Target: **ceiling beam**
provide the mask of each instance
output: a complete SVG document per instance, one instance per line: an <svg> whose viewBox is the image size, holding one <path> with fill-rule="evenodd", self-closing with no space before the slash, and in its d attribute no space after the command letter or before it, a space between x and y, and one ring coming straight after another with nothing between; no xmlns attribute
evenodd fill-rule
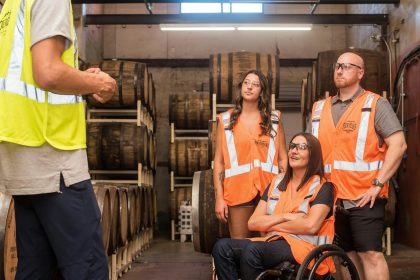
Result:
<svg viewBox="0 0 420 280"><path fill-rule="evenodd" d="M209 58L200 58L178 59L153 59L131 58L118 58L118 60L135 61L139 62L146 63L148 67L160 67L183 68L209 68ZM283 67L312 67L314 61L316 61L316 58L279 58L279 64Z"/></svg>
<svg viewBox="0 0 420 280"><path fill-rule="evenodd" d="M145 14L93 14L85 16L85 25L147 25L170 24L207 24L211 23L216 24L247 24L251 23L266 24L324 24L367 25L375 24L378 25L388 25L388 14L246 14L246 16L239 14L155 14L151 15Z"/></svg>
<svg viewBox="0 0 420 280"><path fill-rule="evenodd" d="M259 1L251 0L191 0L147 0L148 3L173 3L188 2L192 3L209 2L232 2L230 3L239 2L245 3L248 2L258 2L266 4L391 4L398 5L400 2L400 0L261 0ZM136 3L145 3L145 0L72 0L73 4L113 4Z"/></svg>

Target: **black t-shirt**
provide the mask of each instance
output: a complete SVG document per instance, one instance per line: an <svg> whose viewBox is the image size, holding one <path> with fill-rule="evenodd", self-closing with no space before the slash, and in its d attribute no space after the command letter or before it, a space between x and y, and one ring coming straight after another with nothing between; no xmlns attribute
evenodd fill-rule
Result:
<svg viewBox="0 0 420 280"><path fill-rule="evenodd" d="M322 186L320 190L315 198L310 204L311 208L313 205L320 204L324 204L330 207L330 211L327 217L328 218L332 215L334 200L334 193L335 191L332 183L328 182L325 182ZM263 200L267 202L268 198L268 192L270 188L270 184L266 189L261 198L261 200Z"/></svg>

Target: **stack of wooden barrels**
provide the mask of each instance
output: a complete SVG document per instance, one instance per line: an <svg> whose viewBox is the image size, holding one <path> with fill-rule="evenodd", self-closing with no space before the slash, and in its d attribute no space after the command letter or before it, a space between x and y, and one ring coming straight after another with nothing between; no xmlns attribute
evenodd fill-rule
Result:
<svg viewBox="0 0 420 280"><path fill-rule="evenodd" d="M176 228L179 222L178 217L179 208L182 202L187 201L187 204L191 205L192 181L192 177L195 171L209 168L207 129L210 116L210 106L208 93L196 92L179 95L170 95L169 100L169 119L171 126L171 137L169 153L169 158L171 177L171 208L172 230L172 239L177 232Z"/></svg>
<svg viewBox="0 0 420 280"><path fill-rule="evenodd" d="M102 215L103 242L106 251L110 257L110 278L113 279L125 272L131 267L131 263L149 244L153 237L153 227L156 221L156 193L153 187L154 176L156 168L156 107L155 88L152 75L144 63L125 61L104 61L97 65L90 65L90 67L98 67L117 81L117 91L111 100L103 104L98 102L90 95L87 99L87 147L88 161L95 192Z"/></svg>

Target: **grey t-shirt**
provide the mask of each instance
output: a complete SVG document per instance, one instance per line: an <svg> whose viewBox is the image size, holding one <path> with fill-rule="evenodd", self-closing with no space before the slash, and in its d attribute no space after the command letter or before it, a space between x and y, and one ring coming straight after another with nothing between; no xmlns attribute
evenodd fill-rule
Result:
<svg viewBox="0 0 420 280"><path fill-rule="evenodd" d="M21 195L47 193L59 191L60 175L62 175L66 186L90 179L88 168L86 150L82 149L70 151L64 151L56 149L47 143L40 147L30 147L4 142L0 142L0 191L6 193L13 195ZM70 18L69 14L70 2L67 0L35 0L32 7L31 14L31 46L43 40L56 36L62 36L66 38L66 48L69 47L72 41L70 29Z"/></svg>
<svg viewBox="0 0 420 280"><path fill-rule="evenodd" d="M66 38L66 49L68 48L73 40L70 29L70 15L69 17L70 9L70 0L35 0L31 10L31 48L36 43L45 39L60 35L59 36Z"/></svg>

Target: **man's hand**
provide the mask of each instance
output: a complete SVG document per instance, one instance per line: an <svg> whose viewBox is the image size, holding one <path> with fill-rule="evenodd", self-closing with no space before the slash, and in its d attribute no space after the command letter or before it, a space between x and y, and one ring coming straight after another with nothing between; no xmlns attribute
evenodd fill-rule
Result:
<svg viewBox="0 0 420 280"><path fill-rule="evenodd" d="M381 187L376 186L372 186L369 190L357 198L355 199L358 200L360 199L356 206L358 207L362 207L366 205L366 204L370 202L370 208L372 208L374 204L377 197L381 190Z"/></svg>
<svg viewBox="0 0 420 280"><path fill-rule="evenodd" d="M99 74L101 71L101 69L99 68L89 68L85 70L85 72L95 74Z"/></svg>
<svg viewBox="0 0 420 280"><path fill-rule="evenodd" d="M215 212L217 219L224 223L227 223L228 213L228 207L225 202L223 198L219 198L221 199L216 199L215 208Z"/></svg>
<svg viewBox="0 0 420 280"><path fill-rule="evenodd" d="M99 92L93 93L93 97L99 102L104 103L110 100L114 94L116 90L116 81L112 78L107 73L100 71L96 74L100 76L100 77L102 84L103 84L101 89ZM86 71L95 71L89 69ZM92 68L90 69L94 69L96 68Z"/></svg>

